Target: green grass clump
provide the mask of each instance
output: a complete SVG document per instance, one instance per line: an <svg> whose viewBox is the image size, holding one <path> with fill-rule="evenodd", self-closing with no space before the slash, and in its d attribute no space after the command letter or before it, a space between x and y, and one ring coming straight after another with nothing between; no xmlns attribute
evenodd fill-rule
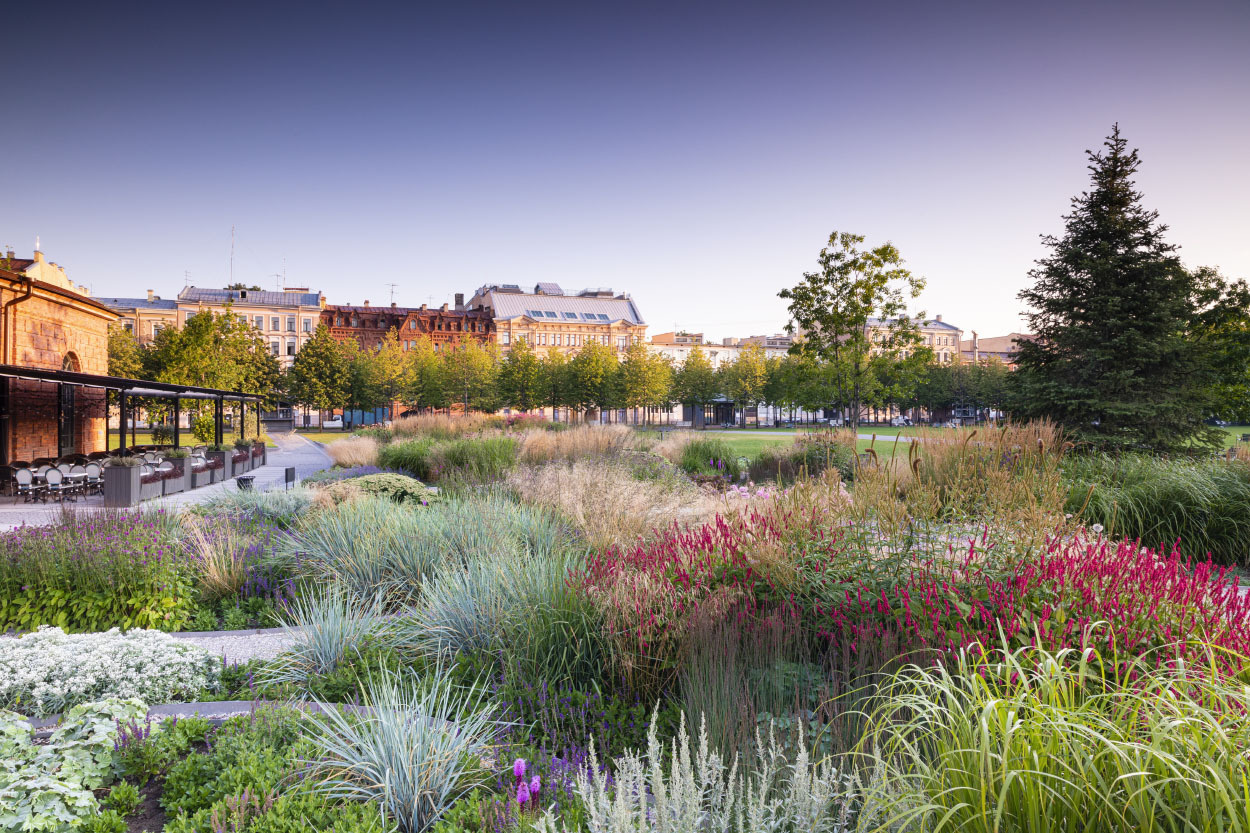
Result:
<svg viewBox="0 0 1250 833"><path fill-rule="evenodd" d="M723 439L708 437L693 440L682 449L679 466L690 475L709 476L721 475L736 479L740 471L738 456L728 442Z"/></svg>
<svg viewBox="0 0 1250 833"><path fill-rule="evenodd" d="M1070 484L1066 510L1088 525L1101 524L1109 536L1139 539L1147 546L1163 545L1169 549L1178 538L1186 555L1211 558L1219 564L1250 566L1250 464L1212 459L1165 458L1141 454L1117 455L1070 455L1063 463L1064 478Z"/></svg>
<svg viewBox="0 0 1250 833"><path fill-rule="evenodd" d="M392 443L382 447L378 454L378 466L404 471L421 480L432 482L450 478L475 483L481 483L498 479L516 463L517 441L511 436L488 436L438 440L428 437Z"/></svg>
<svg viewBox="0 0 1250 833"><path fill-rule="evenodd" d="M836 469L844 482L853 480L856 463L856 449L847 444L817 438L789 445L764 447L752 461L749 468L750 477L752 481L776 480L781 483L792 483L802 476L816 476L828 469Z"/></svg>
<svg viewBox="0 0 1250 833"><path fill-rule="evenodd" d="M1069 650L1054 654L1026 647L1017 651L959 657L955 663L907 667L884 686L862 750L878 774L870 800L883 814L880 828L968 833L1011 831L1118 833L1122 831L1247 831L1246 796L1250 765L1243 752L1250 743L1250 693L1241 685L1184 664L1155 667L1157 658L1103 658L1091 650Z"/></svg>

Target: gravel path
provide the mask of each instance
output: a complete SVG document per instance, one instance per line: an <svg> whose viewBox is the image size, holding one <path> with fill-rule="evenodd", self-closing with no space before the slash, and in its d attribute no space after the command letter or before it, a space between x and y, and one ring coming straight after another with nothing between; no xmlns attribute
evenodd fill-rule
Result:
<svg viewBox="0 0 1250 833"><path fill-rule="evenodd" d="M179 641L192 644L202 648L211 654L223 657L227 664L243 663L253 659L271 659L289 647L294 640L292 635L284 633L240 633L236 634L209 636L182 636L174 634Z"/></svg>

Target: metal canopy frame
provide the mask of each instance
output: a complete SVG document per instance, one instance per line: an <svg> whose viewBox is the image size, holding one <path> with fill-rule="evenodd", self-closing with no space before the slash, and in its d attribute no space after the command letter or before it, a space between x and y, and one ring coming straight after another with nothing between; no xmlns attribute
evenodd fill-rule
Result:
<svg viewBox="0 0 1250 833"><path fill-rule="evenodd" d="M56 384L59 392L62 386L90 387L110 391L116 391L120 410L118 451L126 449L126 431L127 415L133 411L127 408L128 401L136 397L174 399L174 445L180 445L180 403L182 399L210 400L214 402L215 444L221 444L223 439L224 404L228 401L240 403L240 430L245 438L247 402L252 402L259 416L261 396L198 386L157 382L64 370L53 370L0 364L0 377ZM104 450L108 450L108 433L106 425ZM7 447L2 451L7 455Z"/></svg>

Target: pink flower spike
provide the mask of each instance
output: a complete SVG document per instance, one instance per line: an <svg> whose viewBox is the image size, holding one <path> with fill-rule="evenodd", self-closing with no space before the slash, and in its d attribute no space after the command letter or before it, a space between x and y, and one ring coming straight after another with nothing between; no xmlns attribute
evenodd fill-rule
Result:
<svg viewBox="0 0 1250 833"><path fill-rule="evenodd" d="M513 768L514 777L519 780L524 778L526 774L526 763L523 758L519 758L514 761Z"/></svg>

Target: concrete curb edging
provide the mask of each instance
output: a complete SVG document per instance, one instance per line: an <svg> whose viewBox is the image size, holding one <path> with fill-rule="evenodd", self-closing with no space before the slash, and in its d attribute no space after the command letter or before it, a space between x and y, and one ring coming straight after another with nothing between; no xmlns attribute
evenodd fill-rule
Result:
<svg viewBox="0 0 1250 833"><path fill-rule="evenodd" d="M321 713L325 710L312 701L233 700L221 701L157 704L149 708L147 717L155 722L167 719L202 716L215 726L219 726L230 718L250 713L258 708L282 706L301 709L315 713ZM62 715L58 714L48 717L26 719L33 725L35 738L46 738L60 722ZM331 704L340 710L366 714L371 711L368 707L349 704Z"/></svg>

